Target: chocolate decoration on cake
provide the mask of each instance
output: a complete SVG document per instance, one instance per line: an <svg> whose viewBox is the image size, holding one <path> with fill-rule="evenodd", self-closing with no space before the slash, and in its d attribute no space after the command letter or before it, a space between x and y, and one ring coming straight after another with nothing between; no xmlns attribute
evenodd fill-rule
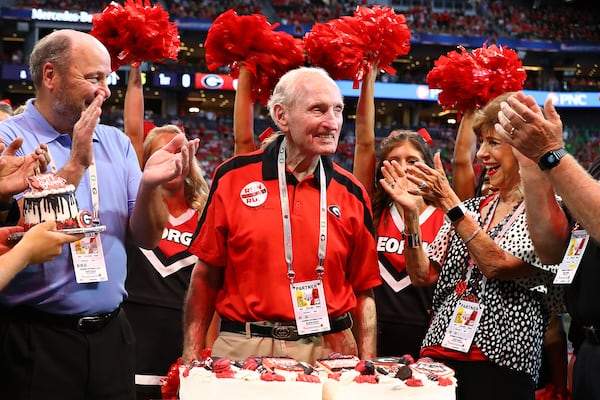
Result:
<svg viewBox="0 0 600 400"><path fill-rule="evenodd" d="M52 220L56 221L58 230L80 227L79 220L79 208L74 193L75 187L67 183L65 179L53 173L46 173L32 176L28 178L29 182L30 190L24 193L23 213L24 221L24 229L27 230L33 226L45 221Z"/></svg>
<svg viewBox="0 0 600 400"><path fill-rule="evenodd" d="M403 366L399 366L394 377L404 381L412 376L412 371L410 367L405 365L401 365Z"/></svg>

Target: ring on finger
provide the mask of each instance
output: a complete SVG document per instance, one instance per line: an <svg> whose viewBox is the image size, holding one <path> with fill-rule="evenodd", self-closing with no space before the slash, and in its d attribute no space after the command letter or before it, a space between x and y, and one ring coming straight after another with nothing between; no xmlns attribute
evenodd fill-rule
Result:
<svg viewBox="0 0 600 400"><path fill-rule="evenodd" d="M515 132L517 129L517 128L513 126L510 130L510 136L513 136Z"/></svg>
<svg viewBox="0 0 600 400"><path fill-rule="evenodd" d="M390 187L390 188L394 189L396 182L394 181L390 182L388 182L388 184Z"/></svg>
<svg viewBox="0 0 600 400"><path fill-rule="evenodd" d="M422 191L424 190L428 187L426 182L424 181L423 181L419 184L418 189Z"/></svg>

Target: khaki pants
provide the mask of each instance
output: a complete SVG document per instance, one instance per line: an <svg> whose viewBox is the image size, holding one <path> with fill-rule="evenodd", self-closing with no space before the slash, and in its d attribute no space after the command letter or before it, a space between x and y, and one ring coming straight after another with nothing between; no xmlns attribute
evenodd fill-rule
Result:
<svg viewBox="0 0 600 400"><path fill-rule="evenodd" d="M320 358L328 358L332 352L344 355L358 355L358 350L356 342L351 330L347 329L340 332L323 335L316 335L294 341L281 340L264 337L260 337L228 332L221 332L214 344L212 353L213 357L223 357L233 360L244 360L252 356L287 356L303 362L313 363Z"/></svg>

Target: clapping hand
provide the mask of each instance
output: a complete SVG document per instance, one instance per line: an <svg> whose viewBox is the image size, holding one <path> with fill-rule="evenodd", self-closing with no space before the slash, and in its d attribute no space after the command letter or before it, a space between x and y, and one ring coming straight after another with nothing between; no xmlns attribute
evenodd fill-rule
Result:
<svg viewBox="0 0 600 400"><path fill-rule="evenodd" d="M409 192L409 189L412 185L407 176L406 172L396 160L389 161L385 159L381 171L384 178L380 179L379 183L390 196L394 202L406 210L413 210L417 211L420 203L417 197Z"/></svg>
<svg viewBox="0 0 600 400"><path fill-rule="evenodd" d="M179 134L163 147L155 152L147 161L145 165L142 177L143 182L152 186L157 186L170 180L180 175L184 169L183 166L187 166L190 162L190 158L194 156L197 150L199 141L196 139L192 140L185 144L185 134Z"/></svg>
<svg viewBox="0 0 600 400"><path fill-rule="evenodd" d="M102 111L101 107L105 99L103 95L98 94L86 109L82 111L80 118L73 126L71 151L69 162L86 169L90 166L93 161L93 146L92 141L94 130L99 122Z"/></svg>
<svg viewBox="0 0 600 400"><path fill-rule="evenodd" d="M496 132L502 137L504 141L511 144L527 157L537 163L541 156L547 152L558 149L564 146L563 139L563 125L560 117L555 108L551 98L546 99L543 110L537 105L536 101L532 96L528 96L521 92L517 92L501 104L501 110L498 114L499 123L495 125Z"/></svg>
<svg viewBox="0 0 600 400"><path fill-rule="evenodd" d="M408 192L416 195L420 195L436 207L444 211L444 212L461 202L457 195L452 189L445 173L440 154L439 152L434 155L434 169L422 162L417 162L408 167L407 176L409 180L417 186L409 188Z"/></svg>

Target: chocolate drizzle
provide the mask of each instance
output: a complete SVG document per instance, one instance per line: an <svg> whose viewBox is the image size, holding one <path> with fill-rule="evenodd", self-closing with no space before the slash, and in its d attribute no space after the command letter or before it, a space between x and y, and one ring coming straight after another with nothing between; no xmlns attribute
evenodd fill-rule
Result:
<svg viewBox="0 0 600 400"><path fill-rule="evenodd" d="M44 197L24 197L24 208L23 213L25 221L25 229L29 229L32 226L48 220L53 220L57 221L57 229L73 228L79 226L78 221L79 208L73 192L63 192L65 193L50 194Z"/></svg>

